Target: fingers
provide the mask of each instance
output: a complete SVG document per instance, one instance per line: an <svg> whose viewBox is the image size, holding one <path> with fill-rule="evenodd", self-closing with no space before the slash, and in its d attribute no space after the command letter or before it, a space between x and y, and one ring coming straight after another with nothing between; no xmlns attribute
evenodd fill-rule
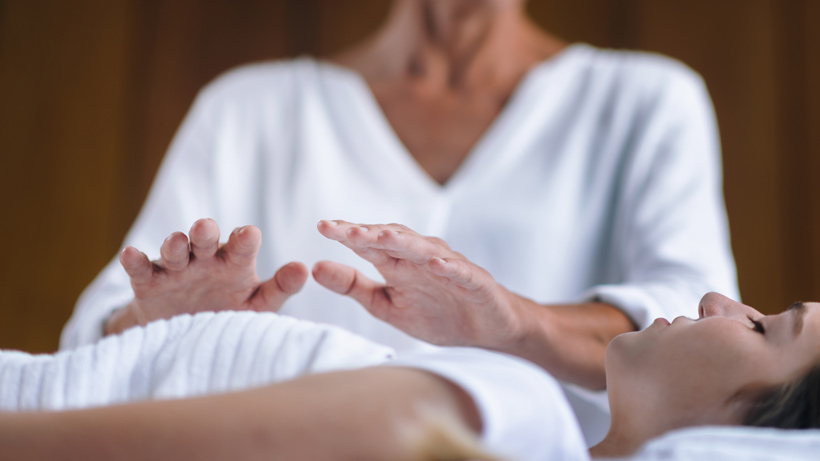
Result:
<svg viewBox="0 0 820 461"><path fill-rule="evenodd" d="M278 311L287 299L292 295L298 292L304 285L308 276L308 269L304 264L297 262L292 262L280 268L271 279L261 284L255 296L260 298L262 304L256 310Z"/></svg>
<svg viewBox="0 0 820 461"><path fill-rule="evenodd" d="M358 302L375 316L381 318L379 311L389 300L385 292L385 286L370 279L351 267L329 261L320 261L313 266L312 273L314 279L321 285L337 293L349 296Z"/></svg>
<svg viewBox="0 0 820 461"><path fill-rule="evenodd" d="M318 223L318 230L325 236L334 240L340 241L345 239L345 235L350 229L357 228L366 228L368 231L373 230L377 233L385 230L392 230L410 234L419 235L414 231L406 226L399 224L358 224L340 220L323 220Z"/></svg>
<svg viewBox="0 0 820 461"><path fill-rule="evenodd" d="M318 223L317 228L322 235L330 239L337 241L351 249L358 255L369 262L377 266L385 264L391 261L391 257L378 249L372 248L366 244L356 244L351 239L352 235L362 236L360 240L365 239L364 235L370 232L369 226L363 226L350 223L343 221L329 221L323 220ZM376 233L371 235L378 235Z"/></svg>
<svg viewBox="0 0 820 461"><path fill-rule="evenodd" d="M261 245L261 231L255 226L245 226L236 229L232 232L227 242L221 250L222 254L226 261L238 265L248 265L254 263L257 254Z"/></svg>
<svg viewBox="0 0 820 461"><path fill-rule="evenodd" d="M474 265L468 261L460 259L445 260L441 258L432 258L428 265L430 271L436 275L447 278L456 284L466 289L473 290L482 289L487 285L487 281L482 279L483 273Z"/></svg>
<svg viewBox="0 0 820 461"><path fill-rule="evenodd" d="M450 250L449 246L443 240L433 237L423 237L405 226L396 224L378 225L362 225L350 223L343 221L320 221L318 225L319 232L323 235L339 242L352 249L358 254L375 265L385 264L392 259L404 259L420 265L426 264L434 257L445 257L454 258L459 256Z"/></svg>
<svg viewBox="0 0 820 461"><path fill-rule="evenodd" d="M384 251L393 258L408 260L418 265L426 265L432 258L453 256L453 254L442 240L434 238L423 237L417 234L389 229L385 229L380 231L373 242L369 244L373 247ZM359 243L360 234L351 234L351 239L355 243ZM361 244L367 244L365 240L361 240Z"/></svg>
<svg viewBox="0 0 820 461"><path fill-rule="evenodd" d="M346 232L345 239L339 242L351 249L364 259L376 266L380 266L392 261L394 258L372 244L378 237L378 232L366 226L350 227Z"/></svg>
<svg viewBox="0 0 820 461"><path fill-rule="evenodd" d="M180 232L174 232L164 241L160 249L160 264L165 268L171 271L179 271L185 268L189 261L189 255L190 253L187 236Z"/></svg>
<svg viewBox="0 0 820 461"><path fill-rule="evenodd" d="M133 282L138 284L147 282L151 279L153 272L153 265L147 256L132 246L127 246L121 253L119 259L121 264Z"/></svg>
<svg viewBox="0 0 820 461"><path fill-rule="evenodd" d="M345 232L351 226L345 226L345 224L350 224L343 221L322 220L317 223L317 228L322 235L330 239L338 241L345 239Z"/></svg>
<svg viewBox="0 0 820 461"><path fill-rule="evenodd" d="M193 224L189 232L191 252L196 259L203 259L213 257L217 252L219 245L219 228L216 222L212 219L200 219Z"/></svg>

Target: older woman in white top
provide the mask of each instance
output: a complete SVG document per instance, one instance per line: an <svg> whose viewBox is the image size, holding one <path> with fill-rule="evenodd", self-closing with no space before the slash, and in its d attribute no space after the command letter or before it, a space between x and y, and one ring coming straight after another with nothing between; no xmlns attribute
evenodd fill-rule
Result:
<svg viewBox="0 0 820 461"><path fill-rule="evenodd" d="M141 249L157 248L167 235L207 216L224 228L238 228L222 250L217 250L218 230L213 221L197 221L189 235L175 234L153 253L126 250L121 257L132 278L114 260L85 292L63 334L62 347L71 348L149 320L197 310L246 309L271 310L339 325L401 351L429 349L429 344L470 344L517 352L541 365L568 384L590 442L606 433L606 400L586 390L605 387L604 349L616 334L648 326L653 318L691 315L701 293L714 290L738 298L721 189L719 147L712 110L702 80L683 65L660 56L599 50L583 44L569 45L536 28L525 16L523 0L457 1L397 0L384 26L367 41L329 60L302 59L250 65L227 73L203 90L175 139L142 211L125 243ZM328 217L371 223L398 222L438 242L443 260L465 258L461 269L475 272L498 335L464 339L458 329L432 334L409 330L385 316L374 317L356 303L310 281L297 295L308 275L306 266L329 259L315 268L320 283L349 274L347 266L402 293L428 289L407 273L381 271L315 232L315 222ZM228 284L236 294L193 305L178 284L198 281L201 291ZM442 278L432 280L437 296L429 301L442 312L459 309ZM219 259L223 266L201 266L214 254L240 256ZM403 309L427 308L408 295ZM149 278L143 270L150 259L158 261ZM277 275L260 285L257 272L267 278L281 267Z"/></svg>

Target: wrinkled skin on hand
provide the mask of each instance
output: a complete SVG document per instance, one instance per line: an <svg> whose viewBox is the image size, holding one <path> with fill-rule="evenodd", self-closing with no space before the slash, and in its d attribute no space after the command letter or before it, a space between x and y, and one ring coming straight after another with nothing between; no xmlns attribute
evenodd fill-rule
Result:
<svg viewBox="0 0 820 461"><path fill-rule="evenodd" d="M261 231L253 225L234 229L226 244L219 244L219 228L214 220L202 219L195 222L189 232L190 238L181 232L172 233L161 246L161 258L153 262L143 253L133 247L126 247L120 255L120 262L130 277L135 299L126 308L132 323L143 324L159 319L166 319L179 314L209 311L233 310L278 311L286 300L301 289L308 276L307 268L301 263L292 262L279 269L271 279L262 282L256 271L256 259L261 243Z"/></svg>
<svg viewBox="0 0 820 461"><path fill-rule="evenodd" d="M439 345L503 348L510 346L522 337L525 324L514 296L495 281L489 273L455 252L442 239L421 236L407 227L398 224L376 225L362 225L341 221L322 221L317 225L320 233L330 239L338 241L375 266L385 280L385 284L375 282L351 267L328 261L316 263L312 271L317 282L335 292L353 297L373 315L417 338Z"/></svg>

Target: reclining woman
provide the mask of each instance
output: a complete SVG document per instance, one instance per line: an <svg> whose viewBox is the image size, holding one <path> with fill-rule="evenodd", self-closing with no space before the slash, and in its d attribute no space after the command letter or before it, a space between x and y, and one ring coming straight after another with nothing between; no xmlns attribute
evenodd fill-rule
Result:
<svg viewBox="0 0 820 461"><path fill-rule="evenodd" d="M588 457L580 430L555 379L523 361L503 355L476 350L446 349L378 366L302 377L256 389L173 401L147 402L79 411L0 414L0 456L4 459L38 459L60 455L136 458L256 459L263 456L281 459L459 459L480 457L473 451L463 451L440 431L416 430L411 437L405 427L429 427L429 419L419 405L435 408L451 434L461 431L480 435L489 450L517 459L583 459ZM748 425L793 428L820 428L820 304L798 302L785 312L771 317L714 293L701 299L698 321L680 317L671 322L659 319L643 331L618 335L607 348L605 366L612 416L611 430L603 441L588 451L592 456L622 456L635 452L643 443L670 430L701 425ZM385 277L387 286L363 278L349 268L325 262L314 267L314 277L325 286L350 294L376 315L413 334L424 333L432 341L443 326L467 325L455 332L463 344L493 346L493 324L503 335L520 322L499 323L504 319L515 319L515 310L499 310L503 294L488 291L482 270L446 248L442 242L422 237L401 226L362 226L341 222L321 222L320 232L349 246L375 264ZM131 248L122 258L135 286L153 283L161 294L163 273ZM415 296L415 302L450 282L446 295L459 298L465 310L454 312L431 309L402 309L401 303ZM93 351L136 331L157 328L164 320L87 347ZM527 357L531 350L525 336L506 351ZM196 278L193 266L170 275ZM191 290L187 294L211 296L206 290ZM148 353L145 362L161 362ZM40 390L58 387L46 382ZM82 348L61 356L84 353ZM436 283L420 284L424 277Z"/></svg>
<svg viewBox="0 0 820 461"><path fill-rule="evenodd" d="M458 432L478 434L489 450L520 460L588 458L579 429L556 382L537 368L507 356L478 350L454 349L443 351L444 361L435 354L381 366L319 374L250 390L180 400L148 402L64 412L0 413L0 458L5 459L151 459L391 459L490 459L469 442L459 442ZM605 440L588 451L591 456L626 456L646 442L670 430L699 425L746 425L798 428L820 428L820 304L799 302L783 313L771 317L716 294L708 294L701 300L699 320L676 318L671 324L661 318L643 331L623 334L611 342L606 355L607 382L613 418L611 429ZM138 330L156 328L164 320L62 355L78 354L121 339ZM420 407L436 408L438 426ZM274 316L278 314L224 313L203 315ZM488 389L496 389L505 396L486 395ZM415 436L405 428L416 427Z"/></svg>

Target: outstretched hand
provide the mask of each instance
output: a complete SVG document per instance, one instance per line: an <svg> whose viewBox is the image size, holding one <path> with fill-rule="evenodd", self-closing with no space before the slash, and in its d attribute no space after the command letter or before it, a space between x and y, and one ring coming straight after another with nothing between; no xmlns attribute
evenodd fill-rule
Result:
<svg viewBox="0 0 820 461"><path fill-rule="evenodd" d="M338 241L375 266L385 280L384 284L373 281L351 267L328 261L321 261L314 266L313 275L318 283L337 293L348 295L364 306L371 314L420 339L440 345L477 346L491 348L507 348L522 338L526 324L514 296L495 281L491 274L453 250L441 239L422 236L402 225L362 225L339 221L319 221L318 231L327 238Z"/></svg>
<svg viewBox="0 0 820 461"><path fill-rule="evenodd" d="M132 326L185 313L208 311L233 310L278 311L289 296L300 290L308 276L307 268L301 263L292 262L280 268L272 278L262 282L256 271L256 257L261 244L261 231L253 225L235 229L225 244L219 244L219 228L214 220L202 219L195 222L189 231L190 239L181 232L172 233L161 246L161 258L153 262L143 253L131 246L125 248L120 255L120 262L130 277L135 299L124 309L114 312L106 327L109 333L118 332Z"/></svg>

